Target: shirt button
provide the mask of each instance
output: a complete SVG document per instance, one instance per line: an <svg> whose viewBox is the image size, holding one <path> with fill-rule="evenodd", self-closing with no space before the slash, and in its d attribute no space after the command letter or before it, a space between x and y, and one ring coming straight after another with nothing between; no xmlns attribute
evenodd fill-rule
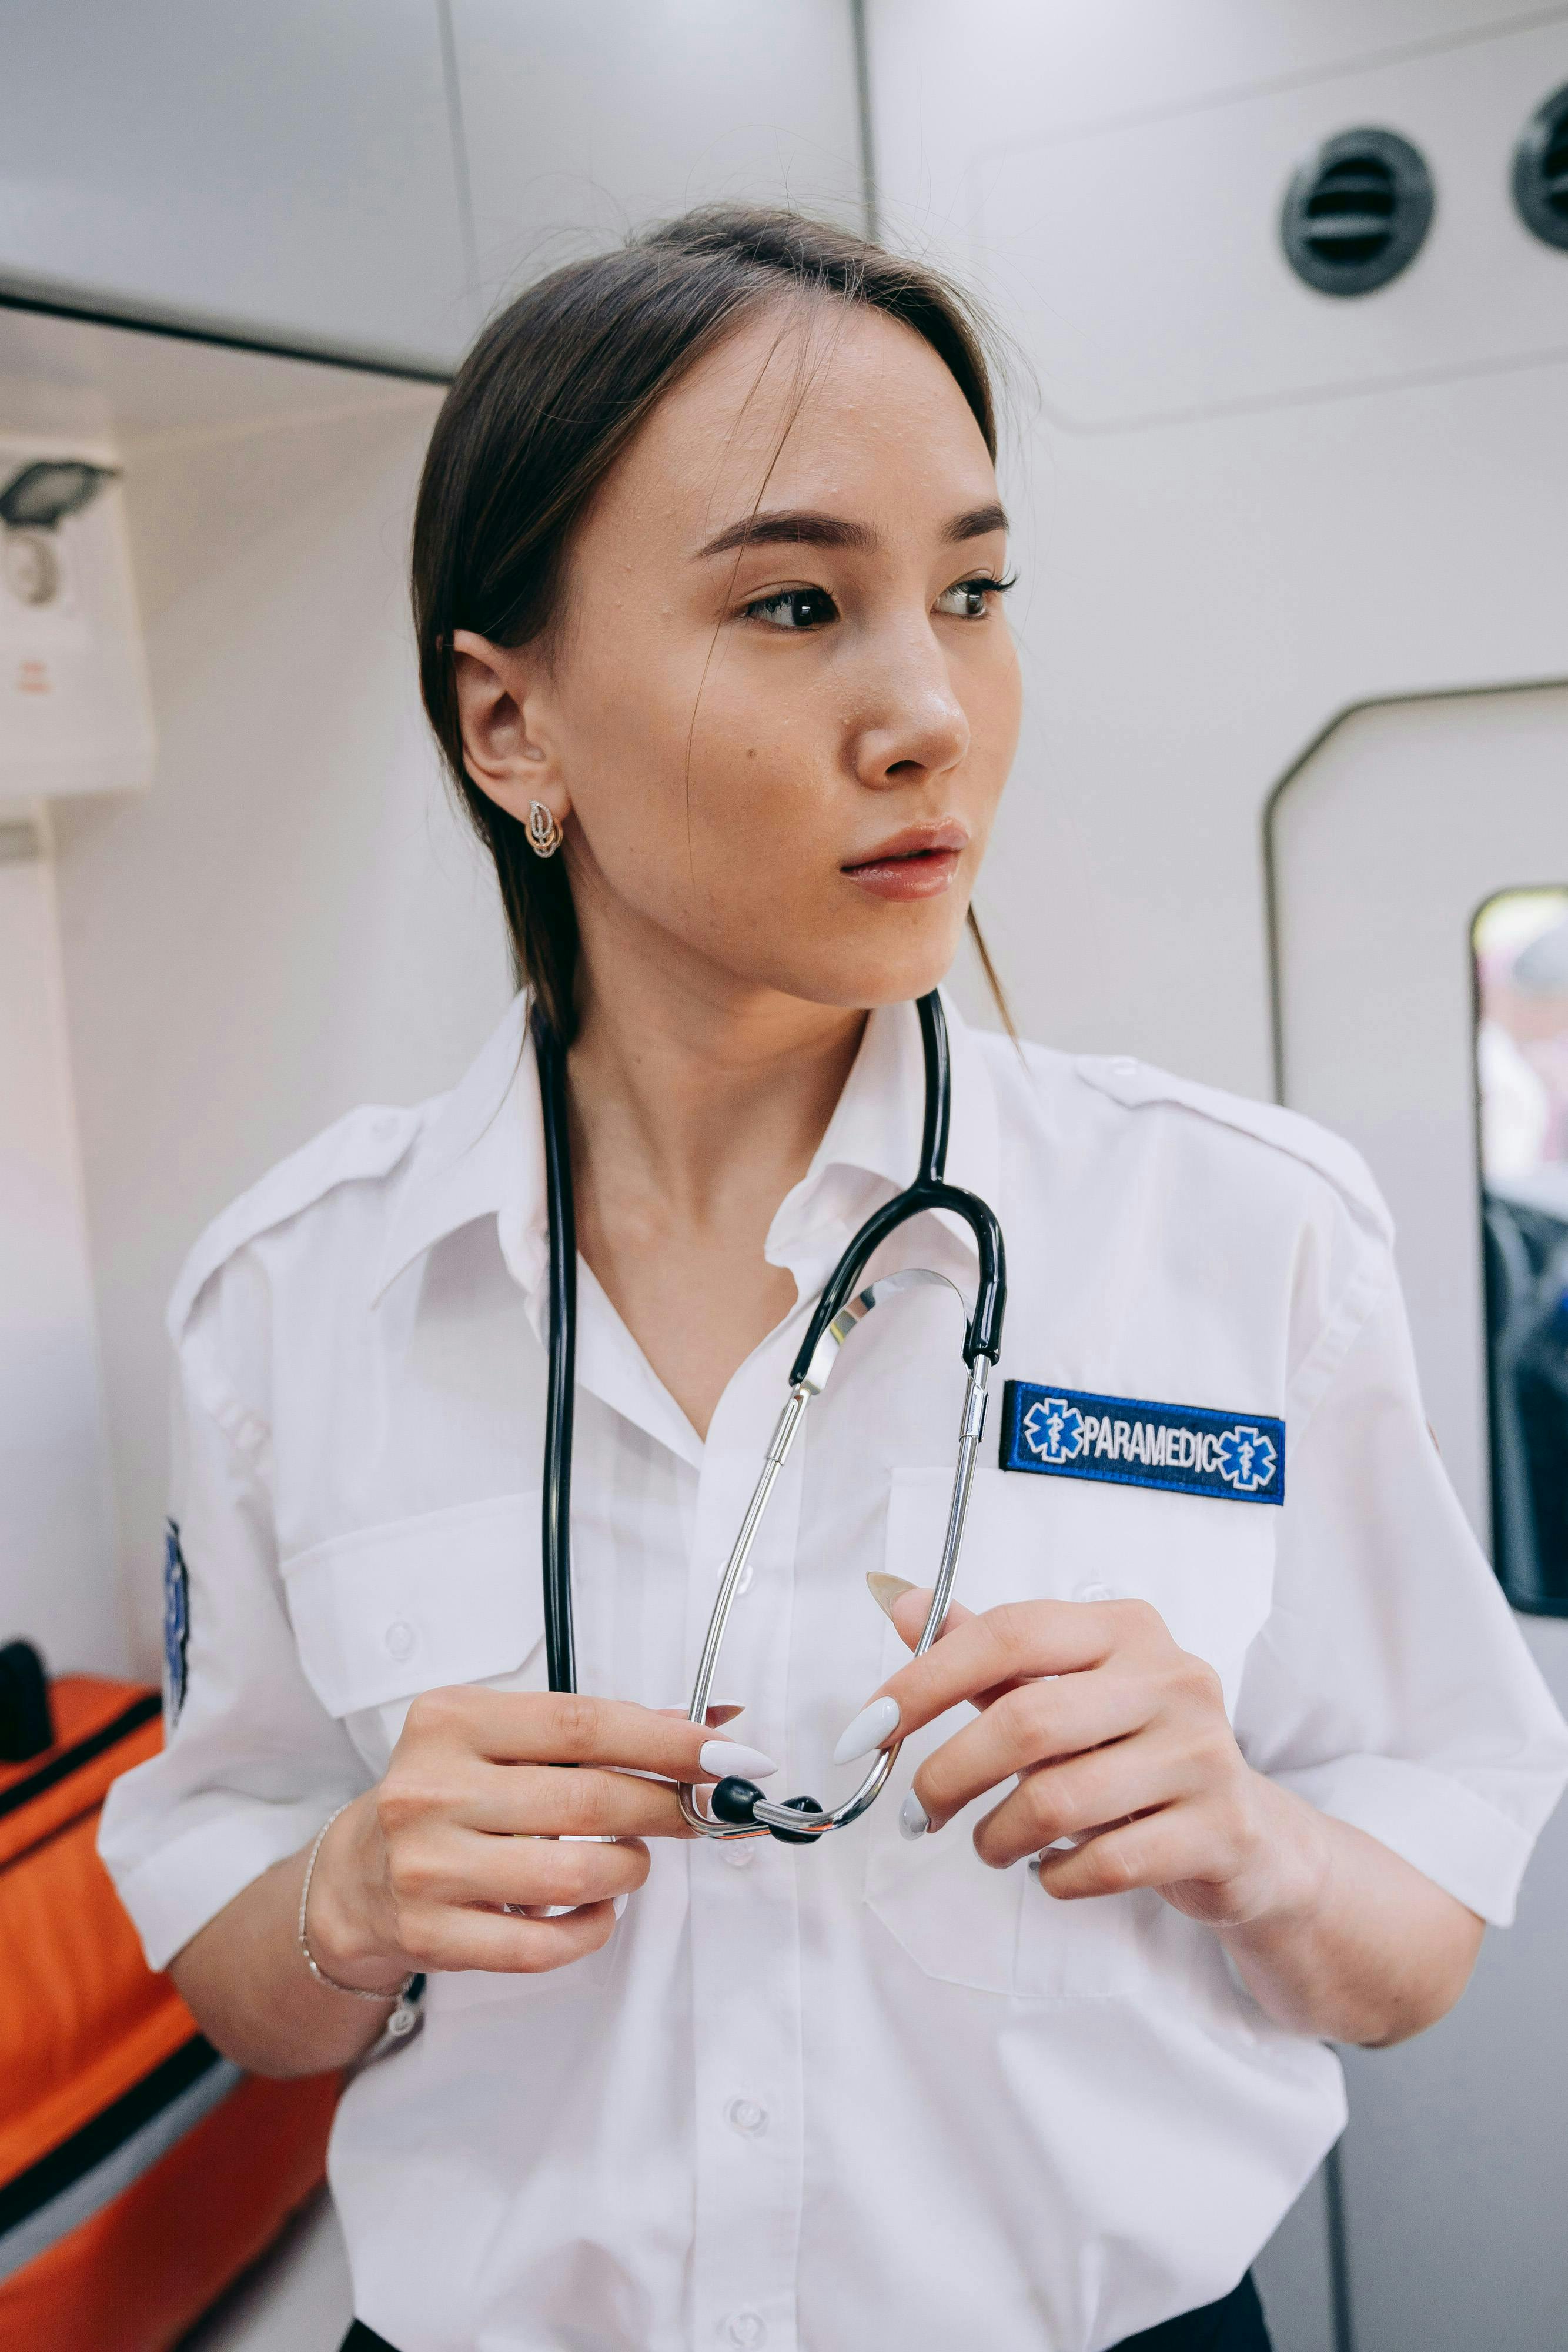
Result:
<svg viewBox="0 0 1568 2352"><path fill-rule="evenodd" d="M1075 1600L1085 1602L1111 1601L1118 1597L1113 1588L1100 1581L1087 1581L1075 1588Z"/></svg>
<svg viewBox="0 0 1568 2352"><path fill-rule="evenodd" d="M1129 1077L1137 1072L1138 1064L1134 1057L1124 1055L1112 1057L1107 1064L1108 1070L1115 1076L1122 1077Z"/></svg>
<svg viewBox="0 0 1568 2352"><path fill-rule="evenodd" d="M416 1637L413 1628L407 1622L396 1620L387 1627L384 1638L385 1648L393 1660L401 1662L407 1659L414 1649Z"/></svg>
<svg viewBox="0 0 1568 2352"><path fill-rule="evenodd" d="M754 2101L741 2096L730 2100L725 2110L727 2121L737 2133L747 2137L758 2137L767 2129L768 2118L767 2111ZM760 2341L759 2337L737 2340Z"/></svg>
<svg viewBox="0 0 1568 2352"><path fill-rule="evenodd" d="M733 2346L742 2347L758 2347L766 2344L767 2326L761 2315L755 2310L744 2309L731 2315L722 2329L723 2338Z"/></svg>
<svg viewBox="0 0 1568 2352"><path fill-rule="evenodd" d="M755 1862L758 1841L749 1838L726 1841L720 1846L721 1858L728 1867L738 1870L749 1868Z"/></svg>

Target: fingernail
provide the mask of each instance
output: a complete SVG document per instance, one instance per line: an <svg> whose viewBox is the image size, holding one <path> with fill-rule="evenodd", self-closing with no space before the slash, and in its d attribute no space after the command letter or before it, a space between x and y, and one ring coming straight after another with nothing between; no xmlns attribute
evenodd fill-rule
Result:
<svg viewBox="0 0 1568 2352"><path fill-rule="evenodd" d="M832 1751L832 1763L841 1765L860 1759L880 1747L900 1724L899 1703L890 1696L873 1701L848 1724Z"/></svg>
<svg viewBox="0 0 1568 2352"><path fill-rule="evenodd" d="M712 1703L706 1711L706 1724L708 1728L716 1728L729 1723L744 1712L744 1704Z"/></svg>
<svg viewBox="0 0 1568 2352"><path fill-rule="evenodd" d="M910 1580L882 1571L868 1571L865 1580L872 1596L880 1609L891 1619L894 1606L903 1594L915 1589Z"/></svg>
<svg viewBox="0 0 1568 2352"><path fill-rule="evenodd" d="M778 1764L764 1752L743 1744L714 1739L705 1743L700 1750L699 1762L703 1771L719 1779L732 1776L752 1780L765 1779L779 1771Z"/></svg>
<svg viewBox="0 0 1568 2352"><path fill-rule="evenodd" d="M901 1835L907 1841L914 1842L925 1835L930 1827L929 1816L915 1790L911 1789L904 1800L899 1811L899 1824Z"/></svg>

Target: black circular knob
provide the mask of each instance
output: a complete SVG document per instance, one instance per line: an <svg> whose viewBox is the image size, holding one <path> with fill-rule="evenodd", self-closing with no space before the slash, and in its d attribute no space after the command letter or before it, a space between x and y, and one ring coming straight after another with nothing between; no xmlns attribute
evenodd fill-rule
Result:
<svg viewBox="0 0 1568 2352"><path fill-rule="evenodd" d="M754 1820L754 1809L763 1793L755 1784L736 1776L730 1776L719 1780L713 1789L710 1797L710 1811L716 1819L732 1825L750 1824Z"/></svg>
<svg viewBox="0 0 1568 2352"><path fill-rule="evenodd" d="M769 1833L779 1842L805 1845L814 1844L822 1832L789 1831L773 1824L768 1824ZM785 1809L821 1816L823 1810L817 1801L807 1795L786 1801Z"/></svg>

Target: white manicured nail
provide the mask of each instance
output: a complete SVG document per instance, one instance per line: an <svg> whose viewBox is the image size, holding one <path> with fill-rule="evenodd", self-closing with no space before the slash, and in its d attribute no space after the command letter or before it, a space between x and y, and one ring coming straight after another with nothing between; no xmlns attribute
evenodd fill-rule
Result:
<svg viewBox="0 0 1568 2352"><path fill-rule="evenodd" d="M871 1702L852 1720L841 1734L832 1752L833 1764L842 1765L863 1758L881 1746L900 1724L900 1710L897 1701L889 1696Z"/></svg>
<svg viewBox="0 0 1568 2352"><path fill-rule="evenodd" d="M929 1816L915 1790L911 1789L904 1800L899 1811L899 1824L901 1835L910 1842L915 1842L925 1834L930 1826Z"/></svg>
<svg viewBox="0 0 1568 2352"><path fill-rule="evenodd" d="M699 1760L702 1770L718 1779L737 1777L750 1780L758 1780L773 1775L779 1769L777 1763L764 1752L746 1745L713 1738L705 1743L700 1750Z"/></svg>
<svg viewBox="0 0 1568 2352"><path fill-rule="evenodd" d="M873 1570L866 1574L866 1584L878 1606L891 1620L895 1604L904 1594L915 1589L911 1581L887 1572Z"/></svg>

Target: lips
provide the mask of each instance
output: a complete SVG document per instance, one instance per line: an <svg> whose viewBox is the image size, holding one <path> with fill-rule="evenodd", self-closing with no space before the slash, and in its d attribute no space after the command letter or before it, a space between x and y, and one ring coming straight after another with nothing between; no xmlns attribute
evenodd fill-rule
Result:
<svg viewBox="0 0 1568 2352"><path fill-rule="evenodd" d="M950 886L969 837L967 828L954 820L907 828L877 846L862 860L845 864L840 870L859 887L874 896L894 899L916 899L938 896Z"/></svg>

